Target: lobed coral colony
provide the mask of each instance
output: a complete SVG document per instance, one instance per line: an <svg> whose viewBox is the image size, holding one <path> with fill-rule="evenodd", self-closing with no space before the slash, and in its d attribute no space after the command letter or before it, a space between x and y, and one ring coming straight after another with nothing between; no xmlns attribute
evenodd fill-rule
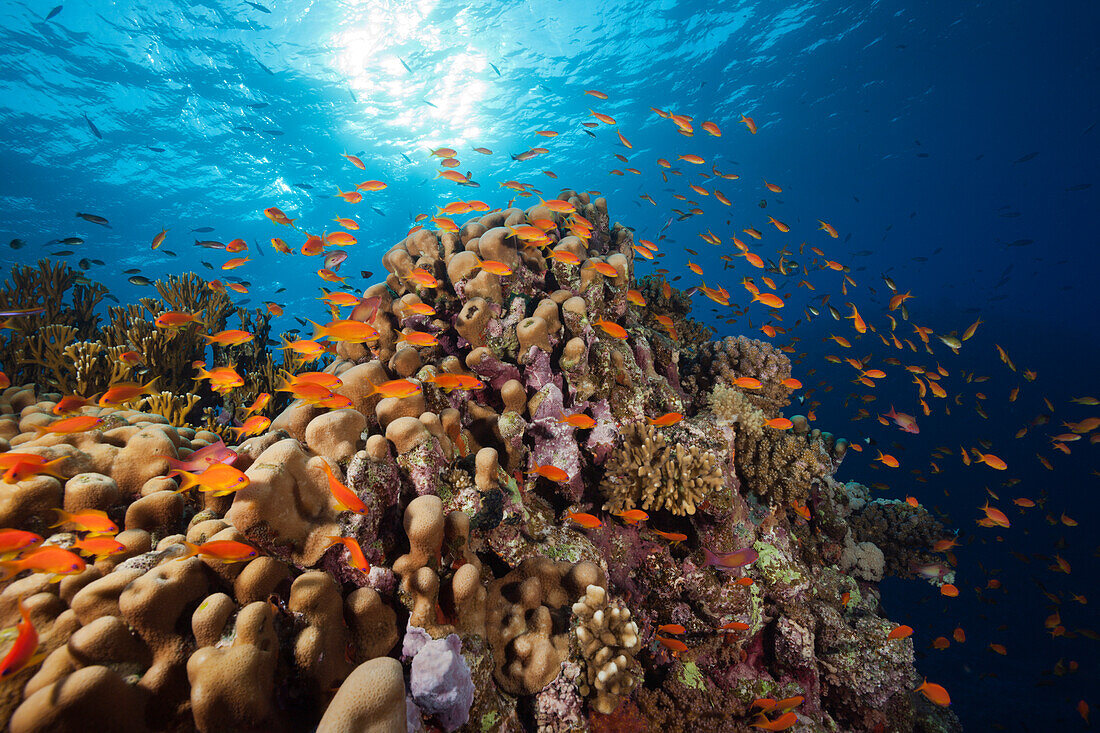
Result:
<svg viewBox="0 0 1100 733"><path fill-rule="evenodd" d="M12 324L0 354L13 382L0 396L0 518L4 548L0 625L36 635L33 657L6 662L0 685L0 715L11 731L410 731L926 731L959 729L954 714L918 693L913 643L884 616L877 583L888 575L952 582L932 547L948 534L923 507L871 498L865 487L832 479L848 443L784 412L797 385L785 354L751 338L709 341L712 331L689 318L690 299L658 278L633 283L633 232L609 221L605 200L567 189L550 205L489 211L451 231L416 230L381 258L389 276L366 291L348 319L323 327L336 355L318 372L289 356L281 378L267 348L268 315L243 311L194 275L157 283L160 298L110 310L106 325L94 313L106 290L49 261L17 269L0 305L26 308L18 293L36 292L48 311ZM57 413L62 395L101 393L122 380L149 381L153 387ZM203 334L223 330L232 314L254 338L247 343L217 343L207 372ZM249 404L276 417L257 431L228 429L218 413L241 417ZM182 311L194 317L183 325L159 316ZM264 392L294 402L253 403ZM238 382L214 374L232 363ZM193 382L197 360L210 381Z"/></svg>

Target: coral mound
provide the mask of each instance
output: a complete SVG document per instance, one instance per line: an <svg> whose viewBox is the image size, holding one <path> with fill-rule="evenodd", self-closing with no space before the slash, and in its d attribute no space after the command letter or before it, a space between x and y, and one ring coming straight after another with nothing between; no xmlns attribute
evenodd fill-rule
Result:
<svg viewBox="0 0 1100 733"><path fill-rule="evenodd" d="M214 405L235 411L272 385L267 314L236 313L257 344L215 349L216 359L234 360L250 378L223 397L182 387L203 330L223 329L232 305L193 276L163 283L147 311L188 310L203 322L169 334L138 320L138 308L114 308L104 329L93 312L100 290L77 284L70 306L57 307L6 340L0 358L18 379L0 394L0 456L16 451L56 462L36 473L36 457L3 488L0 527L40 532L50 547L85 547L86 533L77 525L54 527L58 512L101 511L118 527L118 547L59 579L13 552L0 595L0 628L18 623L20 600L35 625L43 658L0 680L0 712L13 732L83 730L90 722L109 730L425 731L750 730L756 698L804 697L796 712L801 730L902 731L957 728L950 711L918 705L912 640L888 638L876 581L937 561L931 547L944 531L925 511L871 499L861 487L832 480L848 444L794 416L790 431L767 426L789 402L790 361L769 345L741 337L708 343L709 331L688 317L691 299L656 277L642 284L649 306L633 305L633 231L610 221L605 200L565 189L555 204L490 211L446 231L415 230L381 257L387 279L368 288L349 316L366 337L337 342L336 357L312 377L332 386L323 403L304 397L284 405L262 432L243 441L210 416ZM48 433L61 390L96 389L132 375L107 369L122 343L140 347L161 385L129 407L86 406L74 412L95 424L71 434ZM247 478L223 493L183 488L169 467L200 452L223 461ZM63 295L74 288L71 274L44 266L17 270L13 285ZM236 542L253 550L242 559L225 555ZM742 376L759 379L759 391L736 386ZM11 287L0 301L22 306Z"/></svg>

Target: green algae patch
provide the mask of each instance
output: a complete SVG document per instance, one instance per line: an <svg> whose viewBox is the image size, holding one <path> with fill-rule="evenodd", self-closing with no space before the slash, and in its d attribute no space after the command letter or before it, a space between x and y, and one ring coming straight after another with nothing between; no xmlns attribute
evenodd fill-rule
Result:
<svg viewBox="0 0 1100 733"><path fill-rule="evenodd" d="M493 728L497 723L499 719L499 714L495 711L491 711L483 714L479 722L480 726L480 730L484 733Z"/></svg>
<svg viewBox="0 0 1100 733"><path fill-rule="evenodd" d="M683 664L680 671L679 681L685 686L691 688L701 690L706 690L707 686L705 678L694 661L690 661Z"/></svg>
<svg viewBox="0 0 1100 733"><path fill-rule="evenodd" d="M754 566L764 575L768 585L781 585L794 586L805 582L804 576L788 561L780 550L773 545L762 541L754 543L753 547L757 552L759 556Z"/></svg>

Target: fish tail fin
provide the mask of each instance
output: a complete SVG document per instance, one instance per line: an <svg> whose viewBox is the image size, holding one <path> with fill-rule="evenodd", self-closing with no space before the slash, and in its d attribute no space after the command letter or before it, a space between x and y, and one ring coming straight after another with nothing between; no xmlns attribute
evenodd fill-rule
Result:
<svg viewBox="0 0 1100 733"><path fill-rule="evenodd" d="M182 561L199 555L200 551L200 547L186 540L181 540L181 543L187 548L187 552L176 559Z"/></svg>
<svg viewBox="0 0 1100 733"><path fill-rule="evenodd" d="M53 470L66 460L66 456L62 456L42 464L38 469L40 473L46 474L62 480L66 480L69 478Z"/></svg>
<svg viewBox="0 0 1100 733"><path fill-rule="evenodd" d="M720 561L718 557L711 551L707 547L703 547L705 560L704 565L712 565L716 567L720 567Z"/></svg>
<svg viewBox="0 0 1100 733"><path fill-rule="evenodd" d="M373 395L378 394L378 385L374 384L368 377L367 382L370 388L365 392L364 397L365 398Z"/></svg>
<svg viewBox="0 0 1100 733"><path fill-rule="evenodd" d="M311 320L309 321L314 327L314 331L313 340L317 341L316 340L327 336L328 332L327 328Z"/></svg>
<svg viewBox="0 0 1100 733"><path fill-rule="evenodd" d="M51 528L56 528L70 521L72 515L60 508L54 510L58 516L58 521L48 526Z"/></svg>
<svg viewBox="0 0 1100 733"><path fill-rule="evenodd" d="M198 477L193 473L180 469L174 469L169 472L169 477L173 475L182 477L179 487L174 493L181 493L199 485Z"/></svg>
<svg viewBox="0 0 1100 733"><path fill-rule="evenodd" d="M17 561L12 560L10 561L0 561L0 582L4 582L10 579L18 572L15 566Z"/></svg>

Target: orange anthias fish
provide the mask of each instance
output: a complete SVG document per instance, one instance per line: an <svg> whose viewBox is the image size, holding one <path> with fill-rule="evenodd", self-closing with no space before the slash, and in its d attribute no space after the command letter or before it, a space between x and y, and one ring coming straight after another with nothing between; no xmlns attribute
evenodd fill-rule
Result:
<svg viewBox="0 0 1100 733"><path fill-rule="evenodd" d="M223 496L231 494L248 486L250 482L249 478L241 471L225 463L216 463L198 474L183 470L175 469L169 472L169 476L179 475L183 477L179 487L177 493L196 487L203 493L211 493L215 496Z"/></svg>
<svg viewBox="0 0 1100 733"><path fill-rule="evenodd" d="M628 335L625 329L621 326L612 322L607 321L601 318L596 320L596 325L600 327L607 335L617 339L623 340L627 338Z"/></svg>
<svg viewBox="0 0 1100 733"><path fill-rule="evenodd" d="M1006 462L994 455L989 453L983 454L975 449L971 449L977 455L976 462L984 464L996 470L1005 470L1007 466Z"/></svg>
<svg viewBox="0 0 1100 733"><path fill-rule="evenodd" d="M30 570L36 573L44 573L54 575L70 575L82 572L86 567L85 561L79 556L65 549L55 546L46 546L37 548L18 560L0 562L0 582L5 581L24 570Z"/></svg>
<svg viewBox="0 0 1100 733"><path fill-rule="evenodd" d="M422 268L417 268L410 272L406 279L418 285L429 288L437 288L440 282L429 272Z"/></svg>
<svg viewBox="0 0 1100 733"><path fill-rule="evenodd" d="M77 395L68 395L63 397L52 409L53 414L58 415L63 415L74 412L91 403L91 400Z"/></svg>
<svg viewBox="0 0 1100 733"><path fill-rule="evenodd" d="M753 302L759 302L771 308L783 308L785 305L785 301L779 296L773 293L756 293L751 300Z"/></svg>
<svg viewBox="0 0 1100 733"><path fill-rule="evenodd" d="M741 377L734 380L732 384L745 389L759 389L763 386L759 379L751 377Z"/></svg>
<svg viewBox="0 0 1100 733"><path fill-rule="evenodd" d="M430 315L435 315L436 311L431 305L424 303L408 303L405 307L414 314L432 316Z"/></svg>
<svg viewBox="0 0 1100 733"><path fill-rule="evenodd" d="M658 626L656 630L657 633L680 635L686 633L686 628L679 624L669 623L671 624L663 624Z"/></svg>
<svg viewBox="0 0 1100 733"><path fill-rule="evenodd" d="M269 207L264 210L263 214L274 223L289 226L293 226L295 220L289 218L282 210L277 207Z"/></svg>
<svg viewBox="0 0 1100 733"><path fill-rule="evenodd" d="M53 434L72 434L89 431L103 423L103 418L89 415L81 415L60 420L45 426L36 426L35 431L40 435L48 433Z"/></svg>
<svg viewBox="0 0 1100 733"><path fill-rule="evenodd" d="M765 424L773 429L786 430L792 428L793 424L790 419L783 417L779 417L768 420Z"/></svg>
<svg viewBox="0 0 1100 733"><path fill-rule="evenodd" d="M936 704L942 706L946 706L950 705L950 696L944 687L934 683L930 683L925 679L919 687L915 691L921 692L927 699Z"/></svg>
<svg viewBox="0 0 1100 733"><path fill-rule="evenodd" d="M89 536L77 540L74 545L82 554L100 559L117 554L126 550L126 546L119 542L112 536Z"/></svg>
<svg viewBox="0 0 1100 733"><path fill-rule="evenodd" d="M135 400L142 396L152 392L152 386L159 377L155 377L144 385L131 382L120 382L110 385L106 392L100 397L97 403L100 407L112 407L121 405Z"/></svg>
<svg viewBox="0 0 1100 733"><path fill-rule="evenodd" d="M756 134L757 130L756 122L752 118L742 114L739 122L744 123L751 134Z"/></svg>
<svg viewBox="0 0 1100 733"><path fill-rule="evenodd" d="M674 657L675 656L688 649L688 646L683 642L677 639L666 638L661 636L655 636L656 640L672 652Z"/></svg>
<svg viewBox="0 0 1100 733"><path fill-rule="evenodd" d="M506 276L512 274L512 269L504 263L493 260L483 260L477 259L477 265L487 272L499 276Z"/></svg>
<svg viewBox="0 0 1100 733"><path fill-rule="evenodd" d="M253 547L247 544L230 540L214 540L198 545L182 540L182 544L189 550L177 559L181 561L196 556L225 563L243 562L258 556L258 551Z"/></svg>
<svg viewBox="0 0 1100 733"><path fill-rule="evenodd" d="M570 480L567 472L560 468L550 465L536 465L527 473L532 474L536 474L555 482L560 483Z"/></svg>
<svg viewBox="0 0 1100 733"><path fill-rule="evenodd" d="M576 513L568 510L566 513L570 520L584 528L591 529L601 527L603 523L600 519L589 513Z"/></svg>
<svg viewBox="0 0 1100 733"><path fill-rule="evenodd" d="M474 390L483 389L486 385L479 379L471 375L451 374L438 374L430 377L426 380L447 392L455 390Z"/></svg>
<svg viewBox="0 0 1100 733"><path fill-rule="evenodd" d="M609 263L600 261L593 261L591 259L585 269L593 269L607 277L613 278L618 276L619 272L614 266Z"/></svg>
<svg viewBox="0 0 1100 733"><path fill-rule="evenodd" d="M43 536L27 531L14 529L4 529L0 531L0 555L4 555L15 552L20 552L43 543Z"/></svg>
<svg viewBox="0 0 1100 733"><path fill-rule="evenodd" d="M991 507L987 500L986 504L979 508L986 514L986 517L992 525L1004 528L1010 528L1010 522L1006 515L1000 510L995 507Z"/></svg>
<svg viewBox="0 0 1100 733"><path fill-rule="evenodd" d="M368 512L368 508L363 501L334 475L327 461L321 461L321 466L328 479L330 491L337 503L343 510L352 512L357 514L364 515Z"/></svg>
<svg viewBox="0 0 1100 733"><path fill-rule="evenodd" d="M585 414L579 413L568 415L563 413L558 420L559 423L568 425L580 429L590 429L595 426L596 422L593 418Z"/></svg>
<svg viewBox="0 0 1100 733"><path fill-rule="evenodd" d="M180 328L188 324L200 321L197 314L178 311L168 311L157 316L154 320L154 325L159 328Z"/></svg>
<svg viewBox="0 0 1100 733"><path fill-rule="evenodd" d="M914 630L909 625L899 625L890 631L887 636L888 639L902 639L907 638L912 635Z"/></svg>
<svg viewBox="0 0 1100 733"><path fill-rule="evenodd" d="M49 475L65 482L69 478L53 470L67 459L63 456L49 461L43 456L35 454L12 452L0 454L0 469L4 469L3 481L10 484L18 482L37 475Z"/></svg>
<svg viewBox="0 0 1100 733"><path fill-rule="evenodd" d="M438 340L435 335L425 332L414 331L407 333L403 333L397 338L397 343L407 343L414 346L421 347L429 347L438 345Z"/></svg>
<svg viewBox="0 0 1100 733"><path fill-rule="evenodd" d="M251 414L260 412L269 404L272 397L271 394L265 392L261 392L254 401L251 406L245 408L245 412Z"/></svg>
<svg viewBox="0 0 1100 733"><path fill-rule="evenodd" d="M898 460L890 454L884 454L880 450L875 459L887 466L893 468L898 468L900 465Z"/></svg>
<svg viewBox="0 0 1100 733"><path fill-rule="evenodd" d="M325 346L313 340L297 340L289 342L284 339L281 349L286 350L291 350L301 358L307 361L311 361L321 356L326 350Z"/></svg>
<svg viewBox="0 0 1100 733"><path fill-rule="evenodd" d="M237 346L249 342L253 340L253 334L242 330L225 330L212 335L200 334L207 345L214 344L225 346Z"/></svg>
<svg viewBox="0 0 1100 733"><path fill-rule="evenodd" d="M237 387L243 386L244 380L236 371L233 366L217 367L209 371L205 369L205 365L197 361L199 374L195 377L196 381L207 379L210 381L212 389L225 394Z"/></svg>
<svg viewBox="0 0 1100 733"><path fill-rule="evenodd" d="M38 647L39 640L37 632L33 624L28 611L21 596L17 603L22 620L17 624L17 635L14 643L0 663L0 678L4 678L14 674L24 668L30 661Z"/></svg>
<svg viewBox="0 0 1100 733"><path fill-rule="evenodd" d="M371 568L357 540L351 537L337 536L327 536L331 546L338 544L343 544L349 555L351 566L357 570L364 573L369 573Z"/></svg>
<svg viewBox="0 0 1100 733"><path fill-rule="evenodd" d="M344 157L356 167L362 170L365 170L365 165L359 157L345 153L341 155Z"/></svg>
<svg viewBox="0 0 1100 733"><path fill-rule="evenodd" d="M345 319L332 321L323 326L311 321L314 327L314 342L325 337L331 342L362 343L378 338L378 330L366 323L352 319Z"/></svg>
<svg viewBox="0 0 1100 733"><path fill-rule="evenodd" d="M641 509L632 509L621 512L614 512L613 514L619 517L625 522L630 525L636 525L641 522L649 519L649 515Z"/></svg>
<svg viewBox="0 0 1100 733"><path fill-rule="evenodd" d="M114 522L109 519L106 513L101 510L93 510L89 509L74 513L68 513L61 509L55 509L59 519L50 527L54 528L69 523L75 525L77 531L87 532L92 535L114 534L118 532L118 528Z"/></svg>
<svg viewBox="0 0 1100 733"><path fill-rule="evenodd" d="M667 532L654 529L653 531L659 536L674 544L687 540L687 534L676 532Z"/></svg>
<svg viewBox="0 0 1100 733"><path fill-rule="evenodd" d="M550 257L555 260L567 265L574 266L579 265L581 261L579 257L575 254L566 250L554 250L549 253Z"/></svg>
<svg viewBox="0 0 1100 733"><path fill-rule="evenodd" d="M683 420L683 414L676 412L669 412L657 418L647 420L647 424L658 427L672 426Z"/></svg>
<svg viewBox="0 0 1100 733"><path fill-rule="evenodd" d="M235 432L238 439L248 436L259 434L266 430L271 424L271 419L262 415L254 415L249 418L239 427L230 428Z"/></svg>
<svg viewBox="0 0 1100 733"><path fill-rule="evenodd" d="M792 727L797 721L797 715L793 711L789 711L770 721L762 713L750 726L763 730L772 731L783 731Z"/></svg>
<svg viewBox="0 0 1100 733"><path fill-rule="evenodd" d="M403 398L412 396L420 393L422 389L419 385L406 379L389 380L381 384L371 384L372 389L368 392L366 396L376 394L384 397Z"/></svg>

